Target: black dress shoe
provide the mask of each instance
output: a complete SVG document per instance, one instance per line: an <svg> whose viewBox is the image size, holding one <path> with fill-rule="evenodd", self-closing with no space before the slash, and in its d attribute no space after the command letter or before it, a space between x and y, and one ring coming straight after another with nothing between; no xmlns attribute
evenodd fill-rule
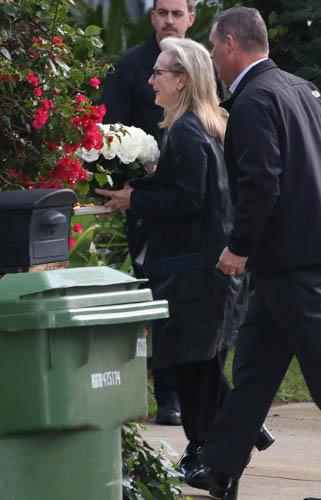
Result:
<svg viewBox="0 0 321 500"><path fill-rule="evenodd" d="M307 498L303 499L305 500L321 500L321 498L309 497Z"/></svg>
<svg viewBox="0 0 321 500"><path fill-rule="evenodd" d="M160 407L158 407L155 423L159 425L170 425L174 426L177 425L181 425L181 414L179 410L173 405L164 405Z"/></svg>
<svg viewBox="0 0 321 500"><path fill-rule="evenodd" d="M202 444L190 442L176 466L176 470L180 473L185 477L197 468L200 467L199 458L200 453L202 448Z"/></svg>
<svg viewBox="0 0 321 500"><path fill-rule="evenodd" d="M275 439L268 429L264 423L262 427L261 427L261 428L255 444L255 447L260 451L266 450L268 448L274 443Z"/></svg>
<svg viewBox="0 0 321 500"><path fill-rule="evenodd" d="M238 481L227 475L217 472L211 467L202 466L198 469L193 471L191 474L187 475L186 480L187 484L195 488L207 490L214 499L219 500L237 500L238 486Z"/></svg>

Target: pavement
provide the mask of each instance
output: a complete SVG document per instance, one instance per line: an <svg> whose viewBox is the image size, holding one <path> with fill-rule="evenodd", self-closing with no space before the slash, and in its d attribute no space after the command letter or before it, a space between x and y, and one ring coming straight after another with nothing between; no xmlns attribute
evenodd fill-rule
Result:
<svg viewBox="0 0 321 500"><path fill-rule="evenodd" d="M278 405L272 407L266 422L276 439L275 443L267 450L260 452L256 451L240 482L238 500L302 500L307 497L311 497L321 500L321 412L312 404L299 404ZM186 447L187 442L182 427L163 426L148 424L149 430L143 432L144 438L155 448L162 447L166 454L173 462L177 462ZM194 500L211 498L205 491L184 487L183 492Z"/></svg>

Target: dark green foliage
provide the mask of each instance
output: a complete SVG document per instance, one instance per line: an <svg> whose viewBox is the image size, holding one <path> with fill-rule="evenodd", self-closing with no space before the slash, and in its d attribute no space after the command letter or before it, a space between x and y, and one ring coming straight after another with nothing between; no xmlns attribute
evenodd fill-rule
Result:
<svg viewBox="0 0 321 500"><path fill-rule="evenodd" d="M272 0L268 2L265 0L244 0L243 5L257 8L262 14L267 24L269 33L270 45L270 55L281 68L312 81L321 88L321 0Z"/></svg>
<svg viewBox="0 0 321 500"><path fill-rule="evenodd" d="M178 500L183 499L181 492L179 475L175 470L172 464L164 455L161 451L155 451L141 436L139 432L142 427L138 424L128 424L122 428L123 458L123 500Z"/></svg>

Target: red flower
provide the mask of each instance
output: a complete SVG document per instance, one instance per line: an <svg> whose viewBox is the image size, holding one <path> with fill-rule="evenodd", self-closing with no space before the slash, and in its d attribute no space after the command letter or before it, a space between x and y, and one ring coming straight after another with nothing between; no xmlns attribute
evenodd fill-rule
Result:
<svg viewBox="0 0 321 500"><path fill-rule="evenodd" d="M91 78L90 77L89 84L90 86L94 88L99 89L99 88L101 84L101 83L100 79L99 79L95 77Z"/></svg>
<svg viewBox="0 0 321 500"><path fill-rule="evenodd" d="M27 53L29 57L34 58L38 58L40 57L40 53L37 51L28 51L28 53Z"/></svg>
<svg viewBox="0 0 321 500"><path fill-rule="evenodd" d="M33 123L34 128L39 129L43 127L47 121L49 116L49 110L53 108L55 103L51 100L47 99L43 99L41 100L41 104L37 109L36 107Z"/></svg>
<svg viewBox="0 0 321 500"><path fill-rule="evenodd" d="M96 149L99 150L103 148L103 136L101 132L99 130L95 124L94 126L87 130L85 136L82 141L82 146L88 150L92 149Z"/></svg>
<svg viewBox="0 0 321 500"><path fill-rule="evenodd" d="M42 99L41 102L42 103L41 106L43 110L47 111L53 108L54 107L54 103L53 100L47 99Z"/></svg>
<svg viewBox="0 0 321 500"><path fill-rule="evenodd" d="M43 44L43 40L42 39L37 37L33 37L33 42L37 44L37 45L41 45Z"/></svg>
<svg viewBox="0 0 321 500"><path fill-rule="evenodd" d="M45 110L40 107L35 110L35 114L34 118L33 123L34 128L38 129L42 128L45 124L48 118L48 111Z"/></svg>
<svg viewBox="0 0 321 500"><path fill-rule="evenodd" d="M58 145L54 142L49 141L48 143L47 141L47 146L49 150L56 150L58 146L56 146Z"/></svg>
<svg viewBox="0 0 321 500"><path fill-rule="evenodd" d="M97 123L101 123L106 113L106 107L103 103L102 105L93 106L91 107L91 111L90 118L96 122Z"/></svg>
<svg viewBox="0 0 321 500"><path fill-rule="evenodd" d="M57 44L62 44L63 42L63 40L57 36L54 36L53 39Z"/></svg>
<svg viewBox="0 0 321 500"><path fill-rule="evenodd" d="M69 249L72 249L76 243L76 238L72 237L70 237L69 240Z"/></svg>
<svg viewBox="0 0 321 500"><path fill-rule="evenodd" d="M81 233L83 232L83 228L82 224L78 223L75 223L72 227L72 231L76 233Z"/></svg>
<svg viewBox="0 0 321 500"><path fill-rule="evenodd" d="M36 76L33 72L29 71L26 76L26 80L30 83L35 86L35 87L39 85L39 80L38 76Z"/></svg>
<svg viewBox="0 0 321 500"><path fill-rule="evenodd" d="M11 82L13 79L14 78L8 75L3 75L5 76L1 76L0 79L2 81L7 82Z"/></svg>
<svg viewBox="0 0 321 500"><path fill-rule="evenodd" d="M40 87L36 87L33 91L33 94L38 97L40 97L42 94L43 93L41 88Z"/></svg>
<svg viewBox="0 0 321 500"><path fill-rule="evenodd" d="M76 127L80 127L82 125L82 121L81 117L77 116L70 118L70 120L71 124Z"/></svg>
<svg viewBox="0 0 321 500"><path fill-rule="evenodd" d="M63 150L65 154L67 154L71 153L75 151L79 148L79 144L64 144L63 146Z"/></svg>
<svg viewBox="0 0 321 500"><path fill-rule="evenodd" d="M75 97L75 100L77 104L80 104L84 102L88 102L88 98L85 96L79 93L77 93Z"/></svg>

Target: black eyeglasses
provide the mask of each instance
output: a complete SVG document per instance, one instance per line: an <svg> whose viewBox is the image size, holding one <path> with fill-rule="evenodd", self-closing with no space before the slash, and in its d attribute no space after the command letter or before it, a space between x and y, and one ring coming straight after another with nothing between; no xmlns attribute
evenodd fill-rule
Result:
<svg viewBox="0 0 321 500"><path fill-rule="evenodd" d="M154 68L152 72L152 78L155 79L163 73L165 72L174 73L172 74L177 74L178 72L174 70L170 70Z"/></svg>

